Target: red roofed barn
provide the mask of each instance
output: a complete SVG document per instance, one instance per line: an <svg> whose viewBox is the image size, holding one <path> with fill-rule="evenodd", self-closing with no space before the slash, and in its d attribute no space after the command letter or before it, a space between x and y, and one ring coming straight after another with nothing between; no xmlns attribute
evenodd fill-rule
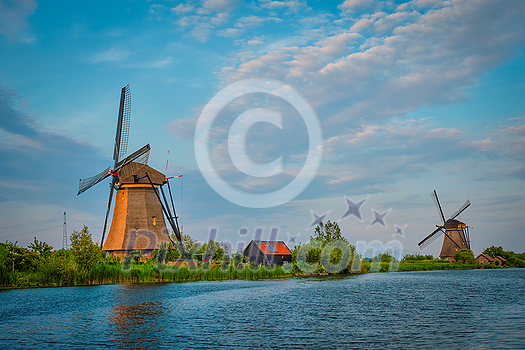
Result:
<svg viewBox="0 0 525 350"><path fill-rule="evenodd" d="M291 263L292 255L291 251L288 248L283 241L251 241L244 251L244 257L247 257L249 262L254 261L257 265L261 264L265 266L277 265L281 265L285 262Z"/></svg>

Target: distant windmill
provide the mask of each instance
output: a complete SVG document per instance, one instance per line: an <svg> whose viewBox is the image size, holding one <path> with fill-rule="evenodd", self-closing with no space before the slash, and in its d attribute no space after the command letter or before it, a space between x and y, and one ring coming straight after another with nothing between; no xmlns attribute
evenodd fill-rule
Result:
<svg viewBox="0 0 525 350"><path fill-rule="evenodd" d="M122 256L136 250L141 251L144 257L150 256L159 244L171 242L165 223L165 217L167 217L179 241L181 240L180 231L173 221L176 216L171 214L161 186L167 182L165 175L146 165L150 151L150 145L148 144L126 157L130 123L131 108L130 89L128 85L122 88L113 159L114 163L113 168L109 167L93 177L80 180L78 195L112 175L110 191L101 242L101 249L114 256ZM115 206L110 230L106 241L104 241L114 190L117 190ZM160 187L166 206L162 204L158 191Z"/></svg>
<svg viewBox="0 0 525 350"><path fill-rule="evenodd" d="M459 220L455 220L463 211L471 205L470 201L468 199L447 221L445 218L435 190L431 193L432 200L433 199L444 225L436 225L436 229L421 241L417 245L422 249L429 245L441 236L441 234L445 234L442 248L439 257L443 259L451 260L454 254L460 249L470 249L470 244L469 229L467 225Z"/></svg>

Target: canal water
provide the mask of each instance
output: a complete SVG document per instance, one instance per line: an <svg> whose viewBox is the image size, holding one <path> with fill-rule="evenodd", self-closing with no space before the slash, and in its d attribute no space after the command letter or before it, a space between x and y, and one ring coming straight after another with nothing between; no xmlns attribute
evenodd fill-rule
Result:
<svg viewBox="0 0 525 350"><path fill-rule="evenodd" d="M81 349L115 347L120 348L169 348L192 349L214 348L377 349L415 348L420 349L525 349L525 269L505 269L501 270L480 270L380 273L343 277L319 277L250 281L232 281L52 288L0 291L0 349L30 348Z"/></svg>

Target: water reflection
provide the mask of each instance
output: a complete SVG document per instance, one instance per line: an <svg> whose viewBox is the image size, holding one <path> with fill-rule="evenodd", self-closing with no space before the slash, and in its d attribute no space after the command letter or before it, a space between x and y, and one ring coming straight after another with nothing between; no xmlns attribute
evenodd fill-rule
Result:
<svg viewBox="0 0 525 350"><path fill-rule="evenodd" d="M109 320L115 331L111 333L115 336L111 341L127 347L131 345L133 348L145 346L159 346L163 337L163 328L162 324L165 316L165 306L162 300L155 300L155 287L162 287L158 285L122 285L117 293L115 293L114 298L117 306L113 309Z"/></svg>
<svg viewBox="0 0 525 350"><path fill-rule="evenodd" d="M129 285L14 290L0 294L0 349L32 348L39 349L159 348L180 349L227 348L290 348L313 349L326 348L349 349L378 348L452 349L465 348L525 348L525 269L409 272L370 274L347 278L305 279L295 278L279 281L236 281L171 284Z"/></svg>

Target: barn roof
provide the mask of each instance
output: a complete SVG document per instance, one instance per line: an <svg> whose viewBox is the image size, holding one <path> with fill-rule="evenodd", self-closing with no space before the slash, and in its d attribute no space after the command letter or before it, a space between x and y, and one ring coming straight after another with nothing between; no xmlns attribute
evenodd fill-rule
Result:
<svg viewBox="0 0 525 350"><path fill-rule="evenodd" d="M476 258L477 259L481 257L486 258L484 259L488 259L486 260L490 262L494 261L494 258L493 258L487 254L481 253L483 254L479 254Z"/></svg>
<svg viewBox="0 0 525 350"><path fill-rule="evenodd" d="M266 255L292 255L291 251L289 249L284 242L285 241L251 241Z"/></svg>

